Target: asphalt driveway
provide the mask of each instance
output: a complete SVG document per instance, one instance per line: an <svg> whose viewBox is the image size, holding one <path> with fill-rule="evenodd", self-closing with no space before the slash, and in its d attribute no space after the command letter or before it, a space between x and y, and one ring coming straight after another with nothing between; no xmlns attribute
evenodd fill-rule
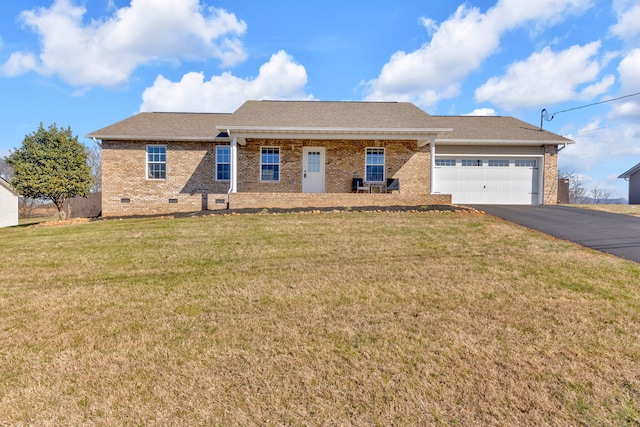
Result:
<svg viewBox="0 0 640 427"><path fill-rule="evenodd" d="M632 216L566 206L540 205L535 206L513 205L474 205L475 208L480 209L491 215L556 237L640 263L640 218Z"/></svg>

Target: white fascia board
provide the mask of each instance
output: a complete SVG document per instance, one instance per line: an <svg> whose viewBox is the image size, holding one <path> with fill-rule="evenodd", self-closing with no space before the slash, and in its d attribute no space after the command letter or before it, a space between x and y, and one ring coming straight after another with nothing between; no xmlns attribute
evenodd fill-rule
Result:
<svg viewBox="0 0 640 427"><path fill-rule="evenodd" d="M8 181L7 182L4 178L0 177L0 186L4 187L5 188L13 194L13 195L18 196L18 195Z"/></svg>
<svg viewBox="0 0 640 427"><path fill-rule="evenodd" d="M182 136L178 137L166 136L147 136L125 135L95 135L91 134L85 136L86 138L112 141L175 141L198 142L214 142L218 141L223 142L229 142L231 138L203 137L196 137Z"/></svg>
<svg viewBox="0 0 640 427"><path fill-rule="evenodd" d="M359 139L413 140L430 140L436 135L443 132L451 132L452 128L337 128L315 127L285 127L281 128L263 127L231 126L218 126L218 130L227 132L240 138L267 138L308 139L344 139L348 140Z"/></svg>
<svg viewBox="0 0 640 427"><path fill-rule="evenodd" d="M436 138L435 142L439 145L499 145L528 146L559 145L565 145L574 144L576 141L568 140L563 141L555 140L520 140L498 139L442 139Z"/></svg>
<svg viewBox="0 0 640 427"><path fill-rule="evenodd" d="M640 163L630 169L619 176L617 177L620 178L630 178L630 176L640 171Z"/></svg>

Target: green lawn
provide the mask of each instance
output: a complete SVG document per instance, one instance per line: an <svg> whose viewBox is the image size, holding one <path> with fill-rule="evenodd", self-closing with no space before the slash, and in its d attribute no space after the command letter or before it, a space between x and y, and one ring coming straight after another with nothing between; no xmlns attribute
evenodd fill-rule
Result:
<svg viewBox="0 0 640 427"><path fill-rule="evenodd" d="M218 216L116 220L47 227L19 227L0 230L0 424L15 425L489 425L640 425L640 265L554 239L485 215L446 213L350 213Z"/></svg>

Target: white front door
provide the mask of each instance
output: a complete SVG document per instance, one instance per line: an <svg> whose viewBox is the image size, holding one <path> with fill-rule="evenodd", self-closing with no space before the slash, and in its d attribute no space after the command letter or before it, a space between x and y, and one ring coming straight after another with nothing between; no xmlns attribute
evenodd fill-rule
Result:
<svg viewBox="0 0 640 427"><path fill-rule="evenodd" d="M303 147L303 166L302 189L303 193L324 193L325 189L325 147Z"/></svg>

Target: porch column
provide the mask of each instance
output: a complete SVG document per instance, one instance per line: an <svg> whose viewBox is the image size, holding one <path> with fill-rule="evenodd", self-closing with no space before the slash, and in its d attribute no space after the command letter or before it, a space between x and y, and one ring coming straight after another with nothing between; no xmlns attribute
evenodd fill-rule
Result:
<svg viewBox="0 0 640 427"><path fill-rule="evenodd" d="M435 166L435 136L432 136L430 140L430 194L434 194L434 180L435 172L434 174Z"/></svg>
<svg viewBox="0 0 640 427"><path fill-rule="evenodd" d="M233 136L231 140L231 178L230 176L231 182L231 193L237 193L237 184L238 180L237 165L238 164L237 159L237 137Z"/></svg>

